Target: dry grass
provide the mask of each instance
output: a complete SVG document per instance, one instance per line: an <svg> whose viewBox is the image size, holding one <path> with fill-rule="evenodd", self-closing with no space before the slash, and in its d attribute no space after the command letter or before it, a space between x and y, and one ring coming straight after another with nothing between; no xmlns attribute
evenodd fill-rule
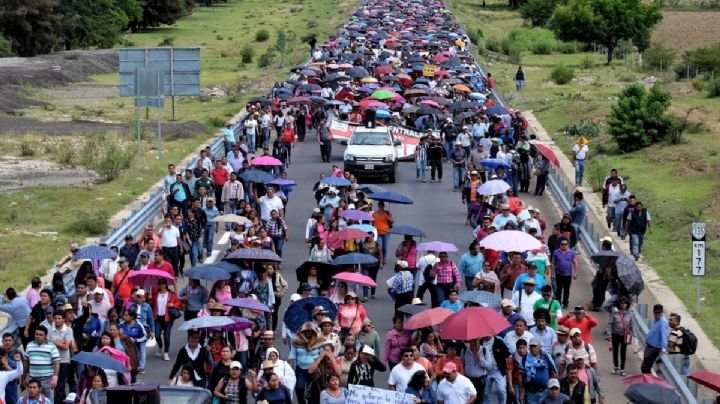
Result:
<svg viewBox="0 0 720 404"><path fill-rule="evenodd" d="M714 11L664 11L662 20L654 32L651 40L653 44L658 44L671 49L675 50L680 54L685 51L707 46L720 42L720 12Z"/></svg>

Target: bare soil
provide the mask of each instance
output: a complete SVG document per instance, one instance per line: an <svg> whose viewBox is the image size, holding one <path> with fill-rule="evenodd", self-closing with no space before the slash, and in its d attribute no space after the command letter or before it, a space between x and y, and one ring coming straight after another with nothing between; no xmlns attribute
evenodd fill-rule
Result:
<svg viewBox="0 0 720 404"><path fill-rule="evenodd" d="M46 122L31 118L0 115L0 140L5 135L13 135L40 134L52 136L67 136L72 135L95 134L103 132L108 133L135 134L134 126L123 124L106 123L90 121ZM163 123L161 128L163 137L173 139L190 137L198 133L205 132L206 128L203 124L196 122L188 122L186 123ZM148 131L157 132L154 123L147 126Z"/></svg>
<svg viewBox="0 0 720 404"><path fill-rule="evenodd" d="M13 156L4 156L4 159L0 165L0 191L5 192L20 189L26 187L40 185L76 185L89 184L93 182L97 179L97 174L89 170L81 168L74 168L62 167L51 161L47 160L36 160L20 159Z"/></svg>
<svg viewBox="0 0 720 404"><path fill-rule="evenodd" d="M686 51L708 46L720 42L720 12L714 11L664 11L662 20L658 25L653 33L651 40L652 44L657 44L677 51L679 56Z"/></svg>

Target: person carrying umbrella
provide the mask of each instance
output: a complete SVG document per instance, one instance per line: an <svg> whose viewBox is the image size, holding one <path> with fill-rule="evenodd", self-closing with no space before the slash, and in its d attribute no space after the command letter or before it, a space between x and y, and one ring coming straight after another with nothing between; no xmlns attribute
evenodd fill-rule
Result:
<svg viewBox="0 0 720 404"><path fill-rule="evenodd" d="M439 261L434 264L430 273L430 278L437 278L437 283L435 291L436 297L436 301L438 304L447 299L451 290L460 290L461 286L460 279L460 273L455 263L449 260L447 252L440 252L439 257Z"/></svg>

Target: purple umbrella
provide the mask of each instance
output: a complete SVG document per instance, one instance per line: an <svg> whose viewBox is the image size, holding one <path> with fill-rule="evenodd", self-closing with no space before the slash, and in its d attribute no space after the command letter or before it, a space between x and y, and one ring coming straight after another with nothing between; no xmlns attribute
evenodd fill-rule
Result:
<svg viewBox="0 0 720 404"><path fill-rule="evenodd" d="M271 310L269 307L254 299L250 298L236 298L223 302L224 305L260 311L266 312L270 312Z"/></svg>
<svg viewBox="0 0 720 404"><path fill-rule="evenodd" d="M374 219L371 214L367 212L358 210L344 210L340 215L345 218L349 220L366 221L370 221Z"/></svg>
<svg viewBox="0 0 720 404"><path fill-rule="evenodd" d="M453 244L440 241L430 241L421 243L417 246L417 250L425 251L448 252L457 252L458 248Z"/></svg>
<svg viewBox="0 0 720 404"><path fill-rule="evenodd" d="M222 327L224 331L236 332L234 331L242 331L253 327L253 322L243 317L230 317L235 323Z"/></svg>

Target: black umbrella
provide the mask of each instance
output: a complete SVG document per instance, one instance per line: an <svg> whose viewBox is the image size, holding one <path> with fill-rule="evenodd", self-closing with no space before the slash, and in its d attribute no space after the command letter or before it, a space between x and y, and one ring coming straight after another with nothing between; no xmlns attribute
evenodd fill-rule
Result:
<svg viewBox="0 0 720 404"><path fill-rule="evenodd" d="M464 112L459 114L455 116L453 120L455 124L459 124L465 121L465 119L475 117L476 113L469 111L468 112Z"/></svg>
<svg viewBox="0 0 720 404"><path fill-rule="evenodd" d="M421 56L416 54L409 57L407 61L410 63L420 63L425 62L425 59Z"/></svg>
<svg viewBox="0 0 720 404"><path fill-rule="evenodd" d="M286 93L282 92L284 93L278 93L277 92L276 97L281 100L286 100L290 98L292 98L293 95L290 93Z"/></svg>
<svg viewBox="0 0 720 404"><path fill-rule="evenodd" d="M635 384L629 387L628 387L624 394L632 403L639 404L681 404L680 398L674 390L657 384Z"/></svg>
<svg viewBox="0 0 720 404"><path fill-rule="evenodd" d="M456 78L449 78L442 81L441 84L446 85L446 84L448 85L464 83L463 80Z"/></svg>
<svg viewBox="0 0 720 404"><path fill-rule="evenodd" d="M322 283L324 288L328 286L332 280L332 276L343 271L341 268L332 263L317 261L305 261L301 266L296 269L296 274L298 282L307 282L308 274L311 267L315 267L317 270L318 276Z"/></svg>
<svg viewBox="0 0 720 404"><path fill-rule="evenodd" d="M602 269L604 269L613 266L615 262L622 254L619 252L608 250L603 250L591 256L591 260L597 264Z"/></svg>
<svg viewBox="0 0 720 404"><path fill-rule="evenodd" d="M617 270L619 280L631 295L639 295L644 288L644 282L640 270L635 261L624 255L622 256L618 257L615 263Z"/></svg>
<svg viewBox="0 0 720 404"><path fill-rule="evenodd" d="M300 84L300 89L304 91L319 91L322 89L319 85L315 84L302 84L301 86Z"/></svg>
<svg viewBox="0 0 720 404"><path fill-rule="evenodd" d="M255 97L249 101L249 103L254 104L259 103L263 106L273 105L272 104L272 100L268 99L264 97Z"/></svg>
<svg viewBox="0 0 720 404"><path fill-rule="evenodd" d="M425 105L421 107L420 107L416 113L418 115L443 115L443 114L440 110Z"/></svg>
<svg viewBox="0 0 720 404"><path fill-rule="evenodd" d="M327 101L327 100L321 97L315 96L311 96L310 98L313 103L324 105Z"/></svg>
<svg viewBox="0 0 720 404"><path fill-rule="evenodd" d="M482 105L481 103L475 102L462 101L458 102L454 102L448 105L449 109L454 110L459 110L477 108L481 107Z"/></svg>
<svg viewBox="0 0 720 404"><path fill-rule="evenodd" d="M397 309L397 311L398 311L405 314L412 315L419 313L427 309L428 308L426 305L422 304L414 304L416 305L410 304L405 304Z"/></svg>
<svg viewBox="0 0 720 404"><path fill-rule="evenodd" d="M369 76L369 75L366 69L362 67L358 66L348 69L347 74L350 76L354 78L361 78Z"/></svg>
<svg viewBox="0 0 720 404"><path fill-rule="evenodd" d="M431 100L443 106L448 105L451 101L447 99L441 97L435 96L429 96L431 97L426 97L423 99Z"/></svg>

